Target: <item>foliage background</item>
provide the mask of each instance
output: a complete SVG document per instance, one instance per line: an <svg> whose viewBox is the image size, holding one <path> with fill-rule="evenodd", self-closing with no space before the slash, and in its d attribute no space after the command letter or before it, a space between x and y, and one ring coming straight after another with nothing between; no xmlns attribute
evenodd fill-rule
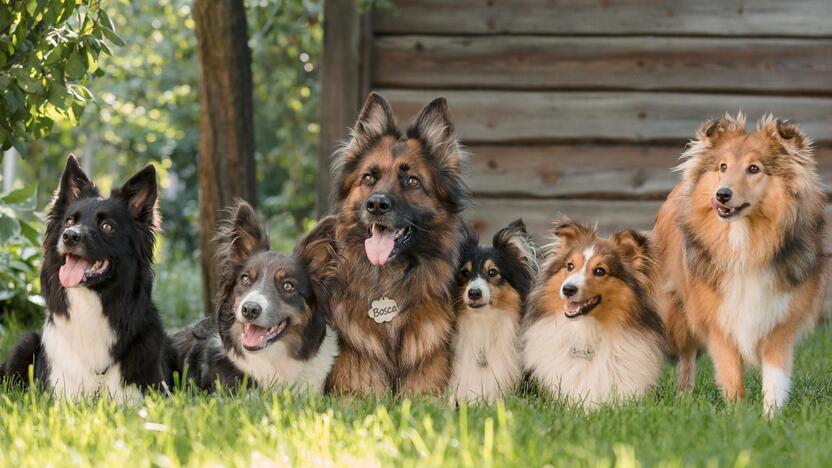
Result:
<svg viewBox="0 0 832 468"><path fill-rule="evenodd" d="M51 133L19 147L23 157L18 160L15 188L33 190L27 183L39 180L28 216L34 230L40 230L35 213L43 211L56 187L67 154L75 153L105 192L147 163L157 165L162 189L161 202L164 229L157 258L156 298L167 321L175 326L202 313L196 244L198 133L199 125L198 68L195 33L190 0L162 0L151 2L113 0L103 3L108 20L118 35L111 54L104 50L96 62L96 77L85 82L91 99L76 121L72 118L56 119ZM255 135L259 210L269 223L272 240L278 250L288 250L298 235L313 223L318 136L318 69L322 40L322 0L254 0L246 3L253 62ZM38 245L16 235L14 242L0 246L0 278L6 291L14 291L14 302L7 292L0 296L0 307L27 317L37 305L27 300L37 289L37 256L25 257ZM31 268L22 272L15 260L29 262Z"/></svg>

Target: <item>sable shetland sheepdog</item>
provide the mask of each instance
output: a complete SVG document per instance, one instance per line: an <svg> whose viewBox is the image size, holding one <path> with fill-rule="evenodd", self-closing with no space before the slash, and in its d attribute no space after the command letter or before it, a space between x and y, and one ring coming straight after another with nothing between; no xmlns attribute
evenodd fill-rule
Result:
<svg viewBox="0 0 832 468"><path fill-rule="evenodd" d="M795 342L801 333L812 328L819 314L822 296L824 218L823 211L825 198L816 171L810 139L794 125L768 116L759 121L755 132L746 132L744 115L705 122L682 157L682 178L659 212L654 234L658 247L661 277L667 280L659 290L663 316L674 353L679 354L678 381L680 389L689 389L694 383L696 353L701 344L706 346L715 366L717 381L727 399L744 397L743 371L746 364L762 367L764 410L768 413L782 406L788 398Z"/></svg>
<svg viewBox="0 0 832 468"><path fill-rule="evenodd" d="M661 320L651 298L652 277L654 270L648 238L634 231L628 230L616 232L608 238L599 238L594 230L566 219L556 224L554 243L546 248L543 264L529 297L524 326L524 361L533 378L556 395L589 408L619 399L631 398L643 394L657 383L664 357L664 338Z"/></svg>
<svg viewBox="0 0 832 468"><path fill-rule="evenodd" d="M74 398L103 394L119 400L141 398L141 390L164 383L170 384L176 356L163 329L158 312L151 300L153 275L151 269L154 238L159 226L156 177L154 166L147 166L105 199L80 168L75 158L70 156L49 213L43 245L44 259L41 274L42 291L47 303L48 314L42 332L26 334L16 346L4 366L4 373L24 384L28 382L28 365L34 364L35 377L58 395Z"/></svg>
<svg viewBox="0 0 832 468"><path fill-rule="evenodd" d="M218 297L218 310L215 319L206 319L175 335L174 342L183 360L182 367L187 370L188 377L202 389L212 389L217 382L228 388L234 388L247 375L259 386L292 386L299 390L321 391L338 350L337 335L327 324L330 307L328 283L333 274L334 258L334 217L325 218L304 238L299 242L291 256L281 255L271 251L268 236L252 206L240 201L233 209L230 222L219 230L217 257L220 263L221 282Z"/></svg>
<svg viewBox="0 0 832 468"><path fill-rule="evenodd" d="M371 93L364 105L348 143L336 153L333 166L337 217L336 237L340 260L337 270L340 283L334 298L333 319L339 333L341 349L330 377L329 387L336 392L379 394L387 389L403 393L440 393L446 388L450 372L450 344L454 322L451 293L462 237L460 214L467 198L467 190L462 179L462 166L465 158L453 130L445 99L439 98L425 106L405 133L399 130L389 105L380 94Z"/></svg>
<svg viewBox="0 0 832 468"><path fill-rule="evenodd" d="M532 282L536 260L533 247L522 220L517 220L495 234L492 247L480 247L477 235L468 229L462 249L454 299L457 321L453 350L454 354L450 388L451 400L494 401L513 389L522 377L523 368L520 353L520 339L519 334L522 308Z"/></svg>

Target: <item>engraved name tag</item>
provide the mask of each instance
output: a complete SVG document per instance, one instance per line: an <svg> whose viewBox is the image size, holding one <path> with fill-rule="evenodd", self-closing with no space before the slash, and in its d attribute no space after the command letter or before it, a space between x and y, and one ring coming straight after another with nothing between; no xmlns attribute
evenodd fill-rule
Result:
<svg viewBox="0 0 832 468"><path fill-rule="evenodd" d="M399 314L399 309L397 303L393 300L383 296L381 299L373 301L367 315L377 323L389 322Z"/></svg>

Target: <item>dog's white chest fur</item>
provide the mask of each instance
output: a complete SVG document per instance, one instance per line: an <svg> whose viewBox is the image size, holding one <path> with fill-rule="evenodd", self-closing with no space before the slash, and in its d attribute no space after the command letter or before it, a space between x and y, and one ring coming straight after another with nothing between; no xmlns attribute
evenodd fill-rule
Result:
<svg viewBox="0 0 832 468"><path fill-rule="evenodd" d="M277 341L264 350L253 353L245 352L241 355L233 351L228 353L229 358L241 371L249 375L259 385L264 387L281 386L290 386L300 390L306 389L321 392L338 352L337 334L327 325L325 337L316 355L307 361L293 359L290 353L283 341Z"/></svg>
<svg viewBox="0 0 832 468"><path fill-rule="evenodd" d="M769 333L778 324L787 318L792 294L775 291L774 285L774 274L770 271L743 271L738 268L736 272L726 275L723 287L723 301L720 307L718 317L720 328L735 340L745 361L758 366L761 360L757 349L759 341Z"/></svg>
<svg viewBox="0 0 832 468"><path fill-rule="evenodd" d="M141 398L140 392L134 387L126 388L123 384L119 365L114 361L110 351L118 338L103 313L102 305L98 294L84 287L66 290L68 309L68 316L54 315L51 321L46 322L43 329L42 340L49 368L48 382L54 393L73 399L106 393L111 397L121 401L127 398Z"/></svg>
<svg viewBox="0 0 832 468"><path fill-rule="evenodd" d="M493 401L500 398L514 387L521 377L522 367L519 345L519 332L516 314L488 306L476 311L467 310L460 314L454 346L453 372L450 388L452 400L476 400Z"/></svg>
<svg viewBox="0 0 832 468"><path fill-rule="evenodd" d="M574 320L549 316L532 323L524 334L524 358L527 367L542 384L555 394L588 407L593 407L617 399L625 399L641 395L655 385L659 378L663 356L658 342L646 332L620 330L613 333L604 331L595 319L590 316Z"/></svg>

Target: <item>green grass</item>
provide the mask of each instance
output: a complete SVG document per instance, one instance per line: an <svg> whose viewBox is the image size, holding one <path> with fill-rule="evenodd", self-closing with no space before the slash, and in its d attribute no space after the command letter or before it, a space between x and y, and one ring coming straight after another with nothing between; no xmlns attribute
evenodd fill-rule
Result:
<svg viewBox="0 0 832 468"><path fill-rule="evenodd" d="M64 402L36 390L24 392L0 387L0 466L84 465L174 466L185 465L274 466L393 465L504 466L636 466L703 466L824 466L832 462L832 364L832 327L823 327L801 344L797 353L794 388L789 406L769 421L761 413L759 373L748 372L748 400L737 404L724 404L714 385L710 360L702 358L695 392L682 398L674 391L672 366L668 364L658 390L644 399L587 413L531 391L525 396L511 396L504 404L453 409L442 399L346 399L279 392L250 392L242 396L205 394L182 388L169 397L151 394L141 403L122 406L106 401ZM202 315L202 304L182 298L200 298L199 278L192 260L163 262L157 271L155 298L167 325L174 328ZM0 349L4 349L24 326L10 319L0 335Z"/></svg>
<svg viewBox="0 0 832 468"><path fill-rule="evenodd" d="M749 399L739 404L724 404L714 386L709 361L703 358L695 393L682 398L674 393L670 364L657 391L648 397L613 408L606 408L587 414L542 396L512 397L499 405L451 409L443 400L430 398L373 400L291 395L287 392L250 392L243 396L200 394L189 389L177 390L171 398L151 394L142 403L123 406L103 401L59 402L41 392L3 391L0 405L0 466L80 465L145 466L156 465L274 465L329 466L336 465L471 466L504 465L521 466L634 466L637 462L644 465L797 466L824 466L832 460L829 442L832 437L832 328L824 327L804 342L798 350L793 398L783 412L769 421L761 415L759 375L750 371L748 381Z"/></svg>

